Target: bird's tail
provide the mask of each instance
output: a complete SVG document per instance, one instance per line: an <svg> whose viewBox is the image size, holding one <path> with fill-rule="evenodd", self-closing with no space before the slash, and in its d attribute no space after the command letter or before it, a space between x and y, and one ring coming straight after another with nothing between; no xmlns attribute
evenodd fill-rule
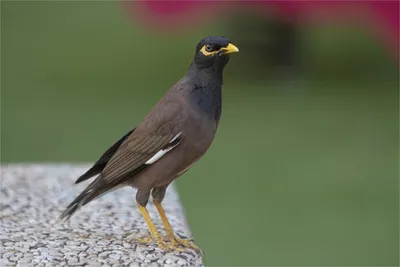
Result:
<svg viewBox="0 0 400 267"><path fill-rule="evenodd" d="M61 214L60 219L65 221L69 219L78 209L88 203L92 200L98 196L99 192L96 191L99 191L94 189L96 189L97 179L94 181L85 188L85 190L68 205L65 211Z"/></svg>

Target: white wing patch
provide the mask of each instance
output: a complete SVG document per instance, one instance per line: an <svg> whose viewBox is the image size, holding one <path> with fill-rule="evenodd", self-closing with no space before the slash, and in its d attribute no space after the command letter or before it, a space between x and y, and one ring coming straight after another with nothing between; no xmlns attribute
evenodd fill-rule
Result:
<svg viewBox="0 0 400 267"><path fill-rule="evenodd" d="M179 145L180 141L175 144L165 149L162 149L157 152L154 156L144 163L147 165L148 165L152 164L158 160L167 153L178 145ZM168 143L170 144L172 143L178 138L182 135L182 132L180 132Z"/></svg>

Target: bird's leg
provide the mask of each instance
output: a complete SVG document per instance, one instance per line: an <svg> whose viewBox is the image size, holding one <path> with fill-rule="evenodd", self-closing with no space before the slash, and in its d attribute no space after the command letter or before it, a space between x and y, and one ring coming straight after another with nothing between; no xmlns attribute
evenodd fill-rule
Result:
<svg viewBox="0 0 400 267"><path fill-rule="evenodd" d="M166 250L165 242L163 240L152 221L148 211L146 208L138 203L137 204L139 209L147 225L150 232L151 236L153 239L161 249ZM145 239L141 240L146 243L151 242L151 240L145 238Z"/></svg>
<svg viewBox="0 0 400 267"><path fill-rule="evenodd" d="M169 241L174 245L176 244L181 245L185 247L193 249L198 252L202 252L200 248L194 244L191 240L186 239L182 239L178 237L175 235L172 227L167 218L164 210L161 204L155 200L154 199L154 203L157 209L159 214L162 221L162 223L166 232L166 236L168 240Z"/></svg>
<svg viewBox="0 0 400 267"><path fill-rule="evenodd" d="M154 188L152 192L153 200L162 221L166 234L166 239L171 242L173 246L180 245L184 247L190 248L193 249L198 252L202 253L202 250L197 246L190 240L182 239L176 236L170 223L161 204L162 199L164 198L165 194L166 187L164 188Z"/></svg>
<svg viewBox="0 0 400 267"><path fill-rule="evenodd" d="M168 236L171 240L172 242L175 238L175 235L172 227L167 218L164 210L161 204L155 200L153 201L156 207L162 221L162 223L166 232L167 238Z"/></svg>
<svg viewBox="0 0 400 267"><path fill-rule="evenodd" d="M165 242L153 223L148 211L146 207L150 195L150 191L148 190L142 190L138 189L136 196L136 199L137 205L148 227L151 237L147 237L143 238L140 239L139 242L149 244L147 243L151 243L155 242L161 249L166 250L167 250L166 242Z"/></svg>

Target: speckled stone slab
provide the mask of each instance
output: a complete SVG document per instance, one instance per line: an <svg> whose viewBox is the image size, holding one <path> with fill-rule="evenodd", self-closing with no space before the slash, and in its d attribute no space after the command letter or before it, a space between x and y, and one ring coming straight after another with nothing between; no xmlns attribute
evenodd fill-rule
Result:
<svg viewBox="0 0 400 267"><path fill-rule="evenodd" d="M62 211L87 184L74 185L75 179L87 169L89 165L23 165L13 164L1 166L0 215L0 266L203 266L201 257L194 251L189 249L184 252L165 253L154 245L146 245L138 243L135 239L148 234L146 225L135 203L135 191L131 188L123 188L107 194L83 207L67 222L61 222L58 218ZM168 190L163 204L171 223L178 234L185 236L190 236L177 193L172 185ZM148 208L156 226L161 230L161 222L153 204L149 201Z"/></svg>

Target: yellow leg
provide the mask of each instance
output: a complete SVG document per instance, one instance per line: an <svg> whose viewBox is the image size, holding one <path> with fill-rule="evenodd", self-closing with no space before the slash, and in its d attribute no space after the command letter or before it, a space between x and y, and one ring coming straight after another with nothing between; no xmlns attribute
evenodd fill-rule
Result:
<svg viewBox="0 0 400 267"><path fill-rule="evenodd" d="M161 249L166 250L166 247L163 240L153 223L147 209L139 204L138 202L137 204L139 209L141 213L144 218L145 222L146 222L151 235L154 240ZM149 242L148 238L147 240L146 238L146 242Z"/></svg>
<svg viewBox="0 0 400 267"><path fill-rule="evenodd" d="M192 242L188 240L181 239L175 236L173 229L167 218L164 210L161 204L161 203L158 202L154 200L153 201L157 209L159 214L162 221L162 223L166 232L167 238L172 244L174 247L177 244L181 245L185 247L194 249L194 250L203 254L202 250Z"/></svg>
<svg viewBox="0 0 400 267"><path fill-rule="evenodd" d="M168 237L172 239L170 240L174 240L175 237L173 229L169 222L167 218L164 210L161 204L156 201L153 201L157 209L163 224L165 230Z"/></svg>

